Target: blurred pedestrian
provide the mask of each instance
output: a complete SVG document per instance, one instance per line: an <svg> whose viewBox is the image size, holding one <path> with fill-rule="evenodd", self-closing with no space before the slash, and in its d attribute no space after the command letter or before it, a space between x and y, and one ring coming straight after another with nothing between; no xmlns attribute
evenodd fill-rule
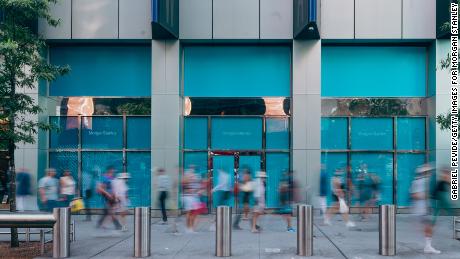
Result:
<svg viewBox="0 0 460 259"><path fill-rule="evenodd" d="M429 213L428 202L429 204L428 198L429 190L428 186L430 177L433 169L434 170L433 166L427 163L420 166L416 169L416 174L411 186L412 209L414 214L419 217L421 222L424 227L425 245L424 249L424 253L431 254L440 254L440 251L432 247L432 239L434 223L433 218Z"/></svg>
<svg viewBox="0 0 460 259"><path fill-rule="evenodd" d="M282 215L283 219L286 221L287 227L287 232L295 232L295 230L292 226L292 210L290 197L293 190L290 179L290 176L288 172L285 172L282 176L282 177L279 184L279 193L280 207L277 211L278 214Z"/></svg>
<svg viewBox="0 0 460 259"><path fill-rule="evenodd" d="M61 176L59 181L60 183L60 194L61 202L63 207L68 207L75 196L76 192L76 183L74 179L71 174L70 170L66 169L63 173L63 176Z"/></svg>
<svg viewBox="0 0 460 259"><path fill-rule="evenodd" d="M98 193L103 197L104 203L103 215L100 218L97 224L97 228L104 227L105 219L110 218L114 225L117 230L121 230L122 227L114 213L114 208L116 204L116 199L114 195L113 190L112 182L114 178L115 169L113 166L109 166L106 171L102 178L101 182L98 184L97 189Z"/></svg>
<svg viewBox="0 0 460 259"><path fill-rule="evenodd" d="M39 180L38 184L39 190L39 194L41 202L41 206L42 210L48 212L52 212L54 208L58 206L58 202L59 196L58 198L59 181L56 177L56 172L54 168L49 168L45 170L45 176Z"/></svg>
<svg viewBox="0 0 460 259"><path fill-rule="evenodd" d="M345 201L345 173L343 169L339 168L335 170L335 175L331 178L332 200L332 207L328 208L326 216L324 219L324 225L331 225L331 219L336 213L340 213L346 223L346 227L355 227L355 223L349 220L348 207Z"/></svg>
<svg viewBox="0 0 460 259"><path fill-rule="evenodd" d="M227 205L229 205L229 201L231 198L232 186L229 173L224 171L225 170L217 170L217 184L212 190L212 192L216 194L216 206Z"/></svg>
<svg viewBox="0 0 460 259"><path fill-rule="evenodd" d="M257 173L257 177L255 181L254 188L254 197L256 205L255 205L253 213L252 224L251 232L254 233L259 233L260 231L260 227L258 227L257 222L258 218L265 213L265 208L266 204L265 200L266 180L267 176L265 172L261 171Z"/></svg>
<svg viewBox="0 0 460 259"><path fill-rule="evenodd" d="M324 164L322 164L321 167L320 177L319 196L319 201L320 211L324 219L325 215L326 217L327 205L327 197L329 189L328 187L329 179L328 174L326 170L326 168Z"/></svg>
<svg viewBox="0 0 460 259"><path fill-rule="evenodd" d="M249 168L244 168L242 171L242 182L238 183L237 187L240 193L240 203L242 207L242 213L237 214L235 218L235 220L233 224L233 228L237 230L241 230L241 226L240 228L239 224L242 218L244 220L249 220L250 204L251 200L253 191L253 183L251 179L251 172Z"/></svg>
<svg viewBox="0 0 460 259"><path fill-rule="evenodd" d="M120 217L120 221L122 226L121 230L123 231L127 231L126 216L128 213L128 207L130 203L129 201L128 194L128 188L127 181L131 178L129 174L130 173L123 172L125 173L120 173L117 177L117 178L112 181L113 190L113 194L115 198L116 205L115 206L116 211Z"/></svg>
<svg viewBox="0 0 460 259"><path fill-rule="evenodd" d="M83 171L82 180L83 197L85 206L86 206L86 221L91 221L91 215L90 202L93 196L94 196L95 188L95 172L91 171Z"/></svg>
<svg viewBox="0 0 460 259"><path fill-rule="evenodd" d="M25 207L25 201L28 196L31 195L31 178L29 173L26 169L22 168L17 172L16 177L16 194L17 210L20 211L24 211Z"/></svg>
<svg viewBox="0 0 460 259"><path fill-rule="evenodd" d="M184 209L186 212L186 233L195 233L195 227L198 214L196 212L199 208L200 201L199 198L199 194L201 186L201 180L199 176L195 172L194 168L190 168L184 172L184 176L182 181L183 189L183 199Z"/></svg>
<svg viewBox="0 0 460 259"><path fill-rule="evenodd" d="M162 223L166 225L168 220L167 216L166 205L166 201L168 197L169 191L171 188L171 184L170 177L166 174L164 169L160 168L159 170L158 168L158 182L157 186L158 190L158 197L159 195L158 202L161 209L162 217Z"/></svg>
<svg viewBox="0 0 460 259"><path fill-rule="evenodd" d="M4 171L0 170L0 204L5 203L7 203L8 197L8 176L6 171Z"/></svg>

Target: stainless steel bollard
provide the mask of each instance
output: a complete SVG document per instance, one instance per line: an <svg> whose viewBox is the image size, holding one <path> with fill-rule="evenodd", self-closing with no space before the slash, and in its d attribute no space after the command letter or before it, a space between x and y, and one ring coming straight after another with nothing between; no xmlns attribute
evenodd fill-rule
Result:
<svg viewBox="0 0 460 259"><path fill-rule="evenodd" d="M379 210L379 254L386 256L394 256L396 253L396 210L395 205L380 205Z"/></svg>
<svg viewBox="0 0 460 259"><path fill-rule="evenodd" d="M45 251L45 237L44 230L42 229L40 229L40 250L41 250L40 254L43 255L44 255Z"/></svg>
<svg viewBox="0 0 460 259"><path fill-rule="evenodd" d="M217 206L216 223L215 255L218 257L227 257L231 256L231 239L232 232L231 234L232 226L232 211L231 207L227 206Z"/></svg>
<svg viewBox="0 0 460 259"><path fill-rule="evenodd" d="M65 258L70 256L70 230L71 214L70 207L61 207L59 208L54 208L53 213L56 220L53 229L53 258Z"/></svg>
<svg viewBox="0 0 460 259"><path fill-rule="evenodd" d="M297 208L297 255L302 256L313 256L313 205L298 205Z"/></svg>
<svg viewBox="0 0 460 259"><path fill-rule="evenodd" d="M151 252L151 212L150 207L136 207L134 211L134 257L146 257L150 256Z"/></svg>
<svg viewBox="0 0 460 259"><path fill-rule="evenodd" d="M25 230L26 242L29 243L30 241L30 228L26 228Z"/></svg>

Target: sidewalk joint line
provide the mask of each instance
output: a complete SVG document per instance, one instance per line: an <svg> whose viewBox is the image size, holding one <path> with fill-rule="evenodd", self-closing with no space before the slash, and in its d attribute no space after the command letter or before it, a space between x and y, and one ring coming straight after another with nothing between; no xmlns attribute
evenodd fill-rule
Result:
<svg viewBox="0 0 460 259"><path fill-rule="evenodd" d="M339 252L344 258L349 259L345 254L331 239L327 234L326 236L326 233L321 230L318 225L314 223L314 226L326 237Z"/></svg>

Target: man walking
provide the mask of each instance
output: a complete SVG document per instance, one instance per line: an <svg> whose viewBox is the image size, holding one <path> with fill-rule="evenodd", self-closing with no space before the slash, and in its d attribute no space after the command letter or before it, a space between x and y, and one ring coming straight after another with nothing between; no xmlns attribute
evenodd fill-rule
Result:
<svg viewBox="0 0 460 259"><path fill-rule="evenodd" d="M161 209L162 215L162 224L167 224L166 202L171 185L169 176L166 174L164 169L160 168L159 170L158 168L158 185L157 187L159 192L159 196L158 201Z"/></svg>
<svg viewBox="0 0 460 259"><path fill-rule="evenodd" d="M56 173L55 169L50 168L45 170L45 176L40 180L38 184L39 190L39 194L42 205L42 210L48 212L52 212L55 207L57 207L58 199L59 180L55 177Z"/></svg>
<svg viewBox="0 0 460 259"><path fill-rule="evenodd" d="M103 214L97 224L98 229L104 226L103 225L107 217L110 217L117 230L121 230L122 227L115 215L113 210L115 205L116 205L116 201L115 197L113 193L112 183L114 176L115 170L113 166L109 166L106 171L106 172L102 177L102 181L98 185L97 190L99 194L101 194L104 200L104 205Z"/></svg>

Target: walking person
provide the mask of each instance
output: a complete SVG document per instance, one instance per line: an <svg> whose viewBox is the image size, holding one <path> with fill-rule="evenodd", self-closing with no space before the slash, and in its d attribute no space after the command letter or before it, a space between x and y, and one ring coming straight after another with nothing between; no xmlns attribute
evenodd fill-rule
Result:
<svg viewBox="0 0 460 259"><path fill-rule="evenodd" d="M76 183L74 179L71 174L70 170L66 169L65 171L64 169L63 176L59 179L60 185L60 193L62 205L64 207L68 207L75 196L76 190Z"/></svg>
<svg viewBox="0 0 460 259"><path fill-rule="evenodd" d="M84 171L83 174L82 178L83 195L84 203L87 209L86 210L86 220L84 221L91 221L92 214L91 216L90 202L93 197L95 190L95 172L91 171Z"/></svg>
<svg viewBox="0 0 460 259"><path fill-rule="evenodd" d="M265 213L265 205L266 207L265 198L266 180L267 176L265 172L261 171L257 173L257 179L255 180L254 189L254 197L256 205L255 205L253 213L252 224L251 232L254 233L259 233L261 228L257 225L257 221L259 217Z"/></svg>
<svg viewBox="0 0 460 259"><path fill-rule="evenodd" d="M201 180L195 172L194 168L190 168L185 171L183 181L182 179L183 191L184 191L183 198L184 209L186 212L186 233L195 233L195 229L198 213L194 212L199 209L199 194L201 186Z"/></svg>
<svg viewBox="0 0 460 259"><path fill-rule="evenodd" d="M58 206L58 198L59 181L56 177L56 172L54 168L49 168L45 170L45 176L39 180L38 184L39 190L39 195L41 203L41 209L46 212L52 212L54 208Z"/></svg>
<svg viewBox="0 0 460 259"><path fill-rule="evenodd" d="M131 178L129 174L130 173L120 173L117 177L117 178L112 181L113 189L113 194L116 201L115 209L118 214L119 216L120 214L120 221L122 226L121 230L123 231L127 231L126 217L128 213L128 207L130 203L129 200L128 196L128 192L129 188L128 189L127 181Z"/></svg>
<svg viewBox="0 0 460 259"><path fill-rule="evenodd" d="M324 218L326 217L327 205L327 197L329 189L328 186L329 178L324 164L322 164L321 167L320 177L319 200L320 211L322 215L323 219Z"/></svg>
<svg viewBox="0 0 460 259"><path fill-rule="evenodd" d="M429 164L425 164L420 166L416 170L416 174L414 179L412 183L410 191L412 200L412 208L414 215L420 218L420 222L424 227L425 245L424 249L424 253L429 254L439 254L442 252L432 247L432 239L434 223L433 218L429 213L428 202L429 204L428 189L429 179L434 168Z"/></svg>
<svg viewBox="0 0 460 259"><path fill-rule="evenodd" d="M163 224L167 224L168 218L167 219L166 203L166 199L167 201L169 191L171 187L170 177L166 174L164 169L160 168L159 170L158 168L158 182L157 186L159 193L158 192L159 195L158 202L161 209L162 217L162 222Z"/></svg>
<svg viewBox="0 0 460 259"><path fill-rule="evenodd" d="M121 230L123 228L119 222L114 213L114 208L116 204L116 200L113 191L112 180L113 182L115 170L113 166L109 166L106 171L97 187L97 192L103 197L104 201L104 205L103 214L97 223L97 228L104 227L105 219L110 218L114 225L117 230Z"/></svg>
<svg viewBox="0 0 460 259"><path fill-rule="evenodd" d="M251 173L249 168L245 168L242 172L243 173L242 182L238 183L238 189L240 192L240 197L242 209L242 213L237 214L235 218L235 220L233 224L233 228L236 230L241 230L241 227L239 225L241 219L246 220L250 219L249 218L248 216L250 211L250 204L253 191L253 184L251 178Z"/></svg>
<svg viewBox="0 0 460 259"><path fill-rule="evenodd" d="M281 180L279 184L279 193L280 207L277 211L278 214L282 215L283 218L286 222L287 228L287 232L295 232L295 230L292 226L292 208L290 202L290 195L293 190L291 187L290 181L290 177L288 172L285 172L283 175Z"/></svg>
<svg viewBox="0 0 460 259"><path fill-rule="evenodd" d="M30 194L31 196L31 183L30 178L31 178L29 173L26 169L22 168L17 172L16 177L16 194L17 210L21 212L24 211L25 207L25 201Z"/></svg>
<svg viewBox="0 0 460 259"><path fill-rule="evenodd" d="M327 211L326 215L324 219L324 225L331 225L330 219L337 213L341 214L345 222L347 227L356 227L355 223L349 220L348 207L345 201L345 174L343 169L337 168L335 174L331 179L332 199L332 205Z"/></svg>
<svg viewBox="0 0 460 259"><path fill-rule="evenodd" d="M8 199L8 176L6 171L4 171L0 170L0 204L7 203Z"/></svg>

